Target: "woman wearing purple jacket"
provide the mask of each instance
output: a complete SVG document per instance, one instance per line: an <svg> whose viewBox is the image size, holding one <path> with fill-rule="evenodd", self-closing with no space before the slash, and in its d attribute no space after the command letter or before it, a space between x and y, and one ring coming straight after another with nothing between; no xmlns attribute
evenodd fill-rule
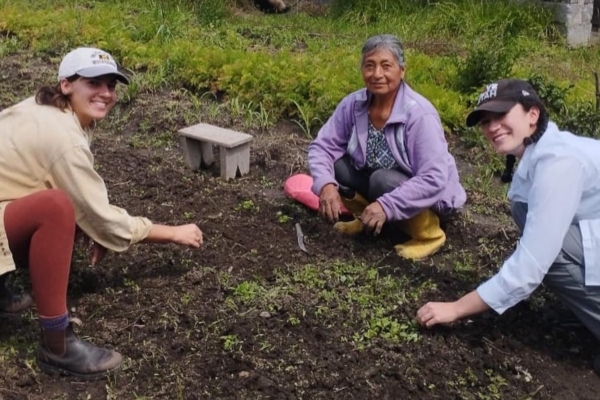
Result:
<svg viewBox="0 0 600 400"><path fill-rule="evenodd" d="M348 234L357 234L365 230L376 235L380 233L384 223L397 221L401 228L412 238L407 242L395 246L398 256L413 260L423 259L434 253L445 243L446 237L440 226L439 215L447 215L463 205L467 196L460 183L454 159L449 153L438 113L429 101L411 89L403 80L405 73L404 51L398 38L392 35L378 35L367 40L362 48L361 71L366 87L345 97L311 144L308 151L308 163L314 182L312 189L320 198L319 214L333 224L336 230ZM342 204L355 215L355 219L349 222L338 221Z"/></svg>

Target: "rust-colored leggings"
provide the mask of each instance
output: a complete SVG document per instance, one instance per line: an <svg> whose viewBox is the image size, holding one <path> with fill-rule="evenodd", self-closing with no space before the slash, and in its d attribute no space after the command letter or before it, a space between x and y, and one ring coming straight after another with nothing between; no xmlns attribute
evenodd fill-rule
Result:
<svg viewBox="0 0 600 400"><path fill-rule="evenodd" d="M63 315L67 312L66 297L75 232L75 214L73 205L68 195L58 189L47 189L13 201L6 206L4 218L5 228L10 248L14 259L18 265L28 266L33 290L34 297L39 316L48 318Z"/></svg>

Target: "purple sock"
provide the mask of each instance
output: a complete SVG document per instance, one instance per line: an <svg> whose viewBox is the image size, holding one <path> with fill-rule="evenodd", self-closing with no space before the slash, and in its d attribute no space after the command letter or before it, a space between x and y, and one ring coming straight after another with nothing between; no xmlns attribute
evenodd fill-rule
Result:
<svg viewBox="0 0 600 400"><path fill-rule="evenodd" d="M47 318L48 317L39 317L38 322L39 320L40 327L45 330L63 330L67 328L69 321L68 313L59 316Z"/></svg>

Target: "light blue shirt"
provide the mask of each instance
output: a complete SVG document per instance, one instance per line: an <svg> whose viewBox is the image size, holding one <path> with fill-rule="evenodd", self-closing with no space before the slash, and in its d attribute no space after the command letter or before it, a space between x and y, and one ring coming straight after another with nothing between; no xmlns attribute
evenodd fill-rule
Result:
<svg viewBox="0 0 600 400"><path fill-rule="evenodd" d="M564 239L571 224L578 223L582 237L585 265L585 285L590 286L600 286L600 141L577 136L565 131L559 131L556 125L550 122L546 131L538 142L527 147L515 173L508 195L510 200L527 203L528 209L524 231L516 250L504 263L498 273L477 288L477 292L486 304L500 314L528 297L540 284L561 250Z"/></svg>

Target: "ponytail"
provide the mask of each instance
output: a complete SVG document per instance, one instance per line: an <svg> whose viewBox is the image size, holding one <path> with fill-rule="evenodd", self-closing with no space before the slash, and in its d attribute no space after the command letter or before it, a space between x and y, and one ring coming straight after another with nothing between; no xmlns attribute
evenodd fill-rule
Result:
<svg viewBox="0 0 600 400"><path fill-rule="evenodd" d="M58 83L53 86L44 86L39 88L36 93L35 98L37 104L53 106L63 111L70 107L70 97L62 92L60 83ZM74 75L66 79L70 82L76 81L79 77L78 75Z"/></svg>
<svg viewBox="0 0 600 400"><path fill-rule="evenodd" d="M505 163L505 169L501 177L501 181L504 183L510 183L512 180L513 173L515 162L516 164L516 156L510 154L506 156Z"/></svg>

